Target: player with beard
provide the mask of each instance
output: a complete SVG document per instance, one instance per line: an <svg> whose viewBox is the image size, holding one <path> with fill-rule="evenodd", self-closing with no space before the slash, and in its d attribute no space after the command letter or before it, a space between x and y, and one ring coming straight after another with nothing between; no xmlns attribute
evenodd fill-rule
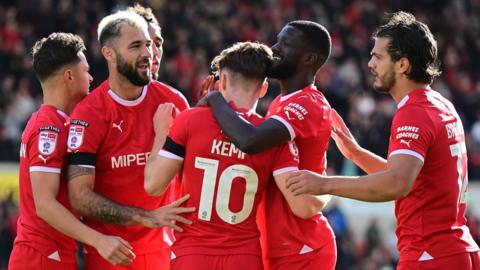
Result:
<svg viewBox="0 0 480 270"><path fill-rule="evenodd" d="M430 88L433 79L440 74L437 62L437 44L428 27L406 11L392 14L388 22L378 28L374 35L375 43L368 66L374 77L374 88L380 92L389 93L398 105L393 119L387 160L380 157L360 147L338 115L334 115L335 139L342 153L370 175L360 177L322 176L313 172L305 171L293 173L287 184L290 190L298 194L330 194L370 202L379 202L395 200L395 213L398 225L396 232L398 239L397 246L400 252L400 259L397 269L434 269L438 270L457 269L473 270L480 269L480 254L478 246L474 241L466 224L465 212L467 207L467 157L464 132L461 120L452 103Z"/></svg>
<svg viewBox="0 0 480 270"><path fill-rule="evenodd" d="M103 55L107 61L109 72L109 78L77 105L73 112L68 140L68 147L70 152L68 181L69 195L72 207L83 216L85 223L101 232L119 235L130 243L137 257L127 269L168 269L169 259L168 247L163 241L163 230L154 228L169 226L176 230L182 230L175 222L192 223L178 214L194 211L194 209L178 207L188 199L188 195L169 205L165 206L166 197L151 197L143 190L143 170L155 137L152 120L157 107L165 102L172 102L180 111L188 107L181 94L167 87L162 87L156 82L151 82L152 41L149 36L147 23L142 17L132 12L121 11L101 19L98 29L98 36ZM87 246L86 269L118 269L109 265L91 247Z"/></svg>
<svg viewBox="0 0 480 270"><path fill-rule="evenodd" d="M65 164L69 114L77 103L87 95L92 78L89 73L89 66L84 54L85 48L83 41L79 36L67 33L54 33L36 42L32 50L33 68L41 83L44 97L40 109L30 118L22 135L22 142L20 152L20 215L17 226L17 234L9 263L9 269L16 270L33 268L42 270L77 269L76 258L76 239L97 249L98 253L112 264L129 264L134 257L130 250L131 246L124 240L118 237L103 235L81 223L75 215L71 213L67 195Z"/></svg>
<svg viewBox="0 0 480 270"><path fill-rule="evenodd" d="M314 85L315 75L318 70L328 59L331 49L331 39L327 30L319 24L311 21L294 21L287 24L277 36L277 42L272 48L274 60L269 72L268 77L278 79L280 83L281 93L270 105L267 115L267 120L257 126L244 121L233 111L220 93L212 92L206 98L215 117L226 134L238 148L247 153L257 153L294 140L298 148L300 161L299 165L300 169L308 169L324 175L326 167L326 153L331 130L330 114L331 108L324 96ZM326 219L321 213L309 219L298 218L288 209L288 204L275 184L271 182L267 187L264 208L259 209L258 219L262 232L266 268L275 269L334 269L336 261L336 250L333 232ZM323 206L328 202L329 196L321 196Z"/></svg>

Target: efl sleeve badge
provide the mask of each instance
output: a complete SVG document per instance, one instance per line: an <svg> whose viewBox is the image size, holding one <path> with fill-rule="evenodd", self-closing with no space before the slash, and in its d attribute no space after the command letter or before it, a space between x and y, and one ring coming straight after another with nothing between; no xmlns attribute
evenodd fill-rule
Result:
<svg viewBox="0 0 480 270"><path fill-rule="evenodd" d="M69 129L68 144L68 148L72 150L76 150L77 149L82 145L84 136L85 127L83 126L75 125L71 125Z"/></svg>
<svg viewBox="0 0 480 270"><path fill-rule="evenodd" d="M58 135L59 134L53 131L41 131L39 134L38 145L38 149L40 154L43 155L51 155L55 150L57 142Z"/></svg>

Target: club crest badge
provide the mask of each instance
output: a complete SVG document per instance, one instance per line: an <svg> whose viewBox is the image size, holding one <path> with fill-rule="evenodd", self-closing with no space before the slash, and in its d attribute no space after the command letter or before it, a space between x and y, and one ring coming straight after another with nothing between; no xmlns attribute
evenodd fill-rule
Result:
<svg viewBox="0 0 480 270"><path fill-rule="evenodd" d="M38 145L38 149L40 154L43 155L50 155L55 151L58 135L58 133L51 131L41 131L39 134Z"/></svg>
<svg viewBox="0 0 480 270"><path fill-rule="evenodd" d="M83 141L84 134L85 128L84 126L76 125L71 125L69 128L68 144L68 148L72 150L76 150L77 149L82 145Z"/></svg>

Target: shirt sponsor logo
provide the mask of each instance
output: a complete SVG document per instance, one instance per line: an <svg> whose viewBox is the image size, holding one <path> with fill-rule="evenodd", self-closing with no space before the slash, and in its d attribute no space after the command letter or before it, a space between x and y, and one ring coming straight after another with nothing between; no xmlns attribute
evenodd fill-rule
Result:
<svg viewBox="0 0 480 270"><path fill-rule="evenodd" d="M84 136L85 127L80 125L71 125L69 128L69 133L67 142L69 150L70 149L75 150L79 148L82 145Z"/></svg>
<svg viewBox="0 0 480 270"><path fill-rule="evenodd" d="M410 126L408 125L406 126L402 126L397 128L396 133L395 139L398 140L404 138L411 139L415 139L415 140L419 138L419 133L418 135L419 129L419 128L414 126Z"/></svg>
<svg viewBox="0 0 480 270"><path fill-rule="evenodd" d="M231 157L236 155L238 159L244 159L245 157L245 153L243 152L230 142L227 142L219 140L214 139L212 143L211 152L213 154L215 154L223 156Z"/></svg>
<svg viewBox="0 0 480 270"><path fill-rule="evenodd" d="M290 102L289 104L283 107L283 111L284 111L286 115L289 120L293 120L295 117L299 119L299 120L303 120L308 113L308 111L302 106L297 103Z"/></svg>
<svg viewBox="0 0 480 270"><path fill-rule="evenodd" d="M38 149L40 154L43 155L50 155L55 151L58 135L58 133L50 131L42 131L39 133L38 144Z"/></svg>
<svg viewBox="0 0 480 270"><path fill-rule="evenodd" d="M112 156L111 159L111 168L114 169L118 168L129 167L133 165L142 166L144 166L150 154L150 152L146 152L144 153L128 154L117 156Z"/></svg>

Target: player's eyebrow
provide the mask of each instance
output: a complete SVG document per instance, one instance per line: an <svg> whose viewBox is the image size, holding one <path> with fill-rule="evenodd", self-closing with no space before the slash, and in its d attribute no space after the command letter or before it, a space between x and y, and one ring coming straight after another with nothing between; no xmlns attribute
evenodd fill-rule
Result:
<svg viewBox="0 0 480 270"><path fill-rule="evenodd" d="M129 47L138 46L136 45L141 45L142 42L140 40L136 40L132 42L129 44Z"/></svg>

